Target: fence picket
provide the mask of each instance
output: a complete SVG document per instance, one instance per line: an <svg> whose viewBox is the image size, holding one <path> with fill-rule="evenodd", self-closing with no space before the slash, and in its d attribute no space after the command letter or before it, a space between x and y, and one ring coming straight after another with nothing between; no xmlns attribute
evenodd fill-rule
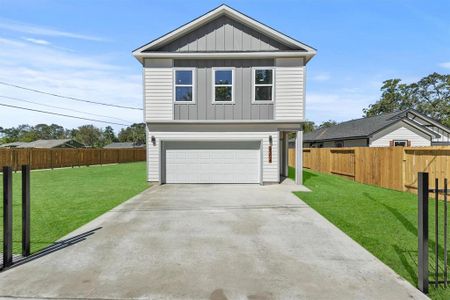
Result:
<svg viewBox="0 0 450 300"><path fill-rule="evenodd" d="M438 146L440 147L382 147L376 148L366 147L344 148L305 148L303 151L304 168L308 168L316 171L344 176L359 182L396 190L401 191L405 191L417 193L417 172L428 172L431 179L438 178L441 180L450 177L450 147ZM295 167L295 149L289 149L289 166Z"/></svg>
<svg viewBox="0 0 450 300"><path fill-rule="evenodd" d="M49 149L27 148L19 149L0 149L0 166L11 166L15 171L20 170L22 165L30 165L32 169L50 169L64 167L69 167L85 165L85 166L101 164L142 161L146 161L146 150L141 148L135 149Z"/></svg>

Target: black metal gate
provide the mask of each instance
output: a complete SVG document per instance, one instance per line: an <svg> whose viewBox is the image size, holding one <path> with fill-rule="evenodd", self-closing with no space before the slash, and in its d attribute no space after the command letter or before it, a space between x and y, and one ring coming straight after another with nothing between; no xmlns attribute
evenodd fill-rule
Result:
<svg viewBox="0 0 450 300"><path fill-rule="evenodd" d="M447 255L448 225L447 218L448 220L448 190L447 179L444 178L443 187L439 189L440 185L439 179L435 179L433 188L429 188L429 174L424 172L419 172L418 175L418 289L427 294L430 281L429 274L429 216L429 195L434 193L434 273L431 282L436 288L440 283L447 287L448 283L448 259ZM439 269L440 265L439 256L439 233L440 229L439 196L442 195L444 209L443 207L443 256L442 278L440 278Z"/></svg>
<svg viewBox="0 0 450 300"><path fill-rule="evenodd" d="M13 183L12 168L6 165L3 169L3 257L2 262L0 265L0 270L5 270L13 265L13 191ZM30 165L23 165L22 168L22 256L26 257L30 255Z"/></svg>

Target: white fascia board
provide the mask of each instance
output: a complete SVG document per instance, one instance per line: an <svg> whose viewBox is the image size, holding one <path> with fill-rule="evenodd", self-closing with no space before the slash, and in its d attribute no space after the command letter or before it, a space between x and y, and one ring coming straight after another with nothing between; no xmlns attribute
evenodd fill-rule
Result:
<svg viewBox="0 0 450 300"><path fill-rule="evenodd" d="M429 117L415 110L411 109L407 112L407 114L409 113L415 115L415 116L424 120L439 128L448 133L450 133L450 132L449 128L443 125Z"/></svg>
<svg viewBox="0 0 450 300"><path fill-rule="evenodd" d="M372 139L374 135L399 123L404 123L431 137L433 136L438 137L440 137L440 135L430 130L411 120L406 117L403 118L398 120L372 133L368 136L371 140Z"/></svg>
<svg viewBox="0 0 450 300"><path fill-rule="evenodd" d="M218 59L235 58L239 59L252 58L282 58L295 57L299 58L303 57L307 58L307 61L315 55L309 52L293 51L267 51L265 52L144 52L134 56L142 63L145 58L162 58L181 59L186 58L203 59L212 58Z"/></svg>
<svg viewBox="0 0 450 300"><path fill-rule="evenodd" d="M402 120L402 121L416 129L428 135L429 136L434 136L435 138L439 138L440 136L439 134L417 123L407 118L406 118Z"/></svg>
<svg viewBox="0 0 450 300"><path fill-rule="evenodd" d="M293 47L299 47L305 50L313 56L317 51L313 48L267 26L225 5L222 5L217 8L180 27L141 47L133 51L132 54L137 58L141 56L143 51L147 50L172 41L190 31L197 28L220 15L226 15L237 20L254 29L261 32L274 39Z"/></svg>
<svg viewBox="0 0 450 300"><path fill-rule="evenodd" d="M159 121L161 120L156 121L148 120L147 118L146 123L149 124L301 124L305 122L305 121L301 119L293 120L177 120Z"/></svg>

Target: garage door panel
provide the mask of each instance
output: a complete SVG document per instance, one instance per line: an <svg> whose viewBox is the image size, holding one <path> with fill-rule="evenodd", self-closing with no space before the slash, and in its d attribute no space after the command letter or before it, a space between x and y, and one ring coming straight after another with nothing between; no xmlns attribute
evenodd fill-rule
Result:
<svg viewBox="0 0 450 300"><path fill-rule="evenodd" d="M169 148L165 150L165 169L166 183L259 183L260 171L260 150L252 144L246 144L251 146L249 147L240 146L229 149L217 149L217 145L214 147L199 143L196 148L195 143L189 143L189 147L184 148L179 144L174 144L173 149ZM224 143L220 146L224 147L228 144Z"/></svg>

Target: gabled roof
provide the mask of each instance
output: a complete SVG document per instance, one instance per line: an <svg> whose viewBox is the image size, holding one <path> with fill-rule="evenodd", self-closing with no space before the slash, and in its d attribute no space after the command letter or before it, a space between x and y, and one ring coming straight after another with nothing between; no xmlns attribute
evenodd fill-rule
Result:
<svg viewBox="0 0 450 300"><path fill-rule="evenodd" d="M107 145L102 148L111 149L116 148L114 149L121 148L143 148L146 146L143 144L138 144L131 142L114 142L112 143Z"/></svg>
<svg viewBox="0 0 450 300"><path fill-rule="evenodd" d="M1 148L12 148L19 147L23 145L28 144L27 142L12 142L10 143L1 144L0 147Z"/></svg>
<svg viewBox="0 0 450 300"><path fill-rule="evenodd" d="M297 50L289 51L282 51L276 52L278 56L294 56L307 56L307 61L316 54L316 49L276 30L240 12L224 4L223 4L218 7L197 18L166 34L134 50L133 55L142 62L143 57L160 57L168 54L151 52L151 51L156 49L179 38L188 33L219 17L225 15L258 31L269 37ZM216 53L216 57L220 55L224 56L224 53ZM213 56L213 54L209 52L208 56ZM181 55L187 55L182 53L175 53ZM199 57L199 52L195 54Z"/></svg>
<svg viewBox="0 0 450 300"><path fill-rule="evenodd" d="M20 145L19 148L53 148L58 147L64 145L75 148L81 147L85 147L84 145L71 139L54 139L50 140L38 140Z"/></svg>
<svg viewBox="0 0 450 300"><path fill-rule="evenodd" d="M438 134L412 120L407 117L408 112L419 115L423 118L423 115L413 110L408 110L410 109L364 118L347 121L328 128L323 128L304 134L304 142L311 142L346 139L368 138L372 135L398 122L404 122L425 133L430 136L439 137Z"/></svg>

